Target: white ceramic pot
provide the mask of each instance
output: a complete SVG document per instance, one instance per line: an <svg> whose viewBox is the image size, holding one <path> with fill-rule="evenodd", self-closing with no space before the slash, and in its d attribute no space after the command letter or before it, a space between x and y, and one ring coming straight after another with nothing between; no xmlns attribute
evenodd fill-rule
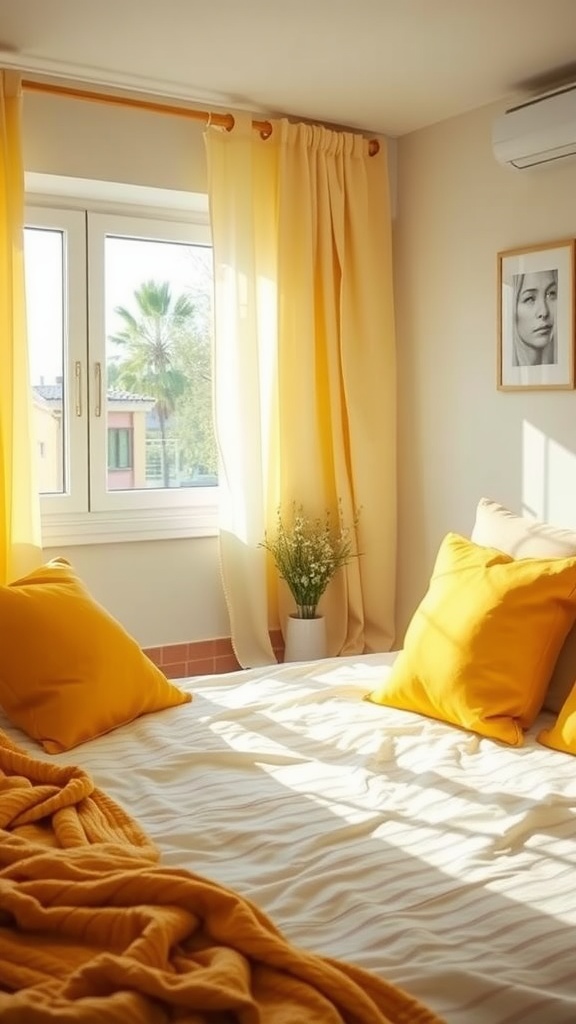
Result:
<svg viewBox="0 0 576 1024"><path fill-rule="evenodd" d="M286 628L284 661L288 662L316 660L327 656L326 622L324 616L318 616L314 618L300 618L295 614L288 616Z"/></svg>

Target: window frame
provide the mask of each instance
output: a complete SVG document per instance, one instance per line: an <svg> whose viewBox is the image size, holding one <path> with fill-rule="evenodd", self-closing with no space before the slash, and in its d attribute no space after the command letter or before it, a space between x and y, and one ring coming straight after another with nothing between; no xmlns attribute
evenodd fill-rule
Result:
<svg viewBox="0 0 576 1024"><path fill-rule="evenodd" d="M123 225L135 238L146 225L145 237L182 241L211 246L207 196L101 182L82 182L45 175L27 175L25 226L57 229L58 220L75 246L74 256L65 245L64 265L67 275L64 288L65 294L84 294L81 301L65 303L64 364L69 384L64 391L69 425L79 396L84 420L84 433L72 432L67 455L70 490L65 494L43 494L40 498L43 542L46 546L119 542L217 535L219 486L130 492L100 491L98 498L89 477L97 443L101 444L100 461L107 465L107 416L95 417L94 363L105 363L104 310L95 313L88 282L92 274L92 287L98 288L98 274L103 297L103 265L90 267L90 259L103 245L104 231L112 225ZM97 239L86 230L89 221L97 227ZM83 256L79 239L80 223L84 237ZM146 502L138 501L145 494Z"/></svg>
<svg viewBox="0 0 576 1024"><path fill-rule="evenodd" d="M88 453L81 432L71 428L79 409L81 417L87 408L88 399L86 373L81 370L85 364L86 352L83 342L87 335L87 312L85 302L69 303L67 299L69 293L83 294L85 288L86 274L85 221L83 212L65 209L54 211L40 207L26 212L25 227L62 232L63 308L62 312L63 338L62 366L64 379L62 397L63 447L63 492L45 493L40 496L41 517L82 513L88 507ZM70 259L71 247L74 252L74 260ZM72 246L66 243L72 240Z"/></svg>

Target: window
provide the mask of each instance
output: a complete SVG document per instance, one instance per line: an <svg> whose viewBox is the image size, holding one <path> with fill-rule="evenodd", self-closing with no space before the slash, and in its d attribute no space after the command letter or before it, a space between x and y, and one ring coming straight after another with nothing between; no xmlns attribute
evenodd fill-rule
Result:
<svg viewBox="0 0 576 1024"><path fill-rule="evenodd" d="M214 533L217 496L217 454L212 417L212 256L208 224L107 212L40 206L28 209L25 236L26 293L34 423L44 539L75 542Z"/></svg>
<svg viewBox="0 0 576 1024"><path fill-rule="evenodd" d="M108 427L108 470L124 470L133 468L132 443L133 445L133 432L131 428L125 427Z"/></svg>

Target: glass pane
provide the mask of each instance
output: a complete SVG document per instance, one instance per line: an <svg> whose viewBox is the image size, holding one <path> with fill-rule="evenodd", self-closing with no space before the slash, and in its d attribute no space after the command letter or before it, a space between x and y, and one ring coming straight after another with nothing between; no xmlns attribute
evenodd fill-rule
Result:
<svg viewBox="0 0 576 1024"><path fill-rule="evenodd" d="M115 476L112 475L114 471L132 469L132 430L125 428L113 428L108 427L108 477L110 489L120 489L115 487Z"/></svg>
<svg viewBox="0 0 576 1024"><path fill-rule="evenodd" d="M217 484L217 455L212 416L212 252L206 246L108 235L105 244L105 313L107 392L106 412L109 441L107 490L209 486ZM115 432L114 461L111 457L110 433Z"/></svg>
<svg viewBox="0 0 576 1024"><path fill-rule="evenodd" d="M65 489L65 448L66 426L64 395L66 384L64 377L65 354L64 335L64 236L61 230L26 228L24 238L27 326L32 391L33 419L37 459L39 489L41 493L63 493Z"/></svg>

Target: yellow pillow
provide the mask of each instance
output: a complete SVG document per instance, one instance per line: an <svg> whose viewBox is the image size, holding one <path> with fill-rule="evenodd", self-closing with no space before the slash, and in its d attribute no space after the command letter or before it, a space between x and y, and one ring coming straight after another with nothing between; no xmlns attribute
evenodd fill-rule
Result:
<svg viewBox="0 0 576 1024"><path fill-rule="evenodd" d="M50 753L64 751L134 720L137 716L188 702L192 697L169 682L164 675L143 653L137 643L103 607L96 603L65 560L55 559L14 583L0 587L0 704L12 722L41 744Z"/></svg>
<svg viewBox="0 0 576 1024"><path fill-rule="evenodd" d="M576 616L576 558L532 559L517 560L498 550L481 546L455 534L449 534L441 544L428 590L408 627L404 645L387 679L367 698L375 703L418 712L517 746L523 742L523 730L532 724L541 707L558 652Z"/></svg>
<svg viewBox="0 0 576 1024"><path fill-rule="evenodd" d="M471 538L473 542L503 551L517 559L529 557L541 558L576 557L576 531L570 531L527 516L519 516L491 499L481 498L478 504ZM559 654L542 706L558 714L570 692L576 676L576 625L569 632Z"/></svg>
<svg viewBox="0 0 576 1024"><path fill-rule="evenodd" d="M540 743L548 747L571 754L576 755L576 684L565 702L552 728L543 730L539 734L537 738Z"/></svg>

